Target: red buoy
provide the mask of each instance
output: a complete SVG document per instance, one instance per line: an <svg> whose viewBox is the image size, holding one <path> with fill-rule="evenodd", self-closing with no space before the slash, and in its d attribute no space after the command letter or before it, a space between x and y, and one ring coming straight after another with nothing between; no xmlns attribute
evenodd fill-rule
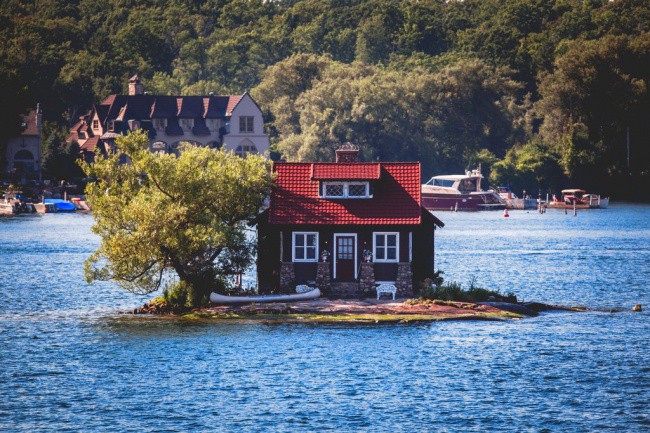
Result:
<svg viewBox="0 0 650 433"><path fill-rule="evenodd" d="M505 218L509 217L508 210L506 209L504 209L504 212L503 217L507 217Z"/></svg>

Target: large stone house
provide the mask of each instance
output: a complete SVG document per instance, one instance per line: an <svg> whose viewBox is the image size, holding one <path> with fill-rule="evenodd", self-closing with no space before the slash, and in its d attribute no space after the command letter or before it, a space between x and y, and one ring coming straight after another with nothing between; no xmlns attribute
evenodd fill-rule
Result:
<svg viewBox="0 0 650 433"><path fill-rule="evenodd" d="M7 143L5 158L6 162L4 172L12 174L23 181L30 180L40 180L41 176L41 167L42 163L41 152L42 113L39 104L36 109L29 112L29 114L21 116L22 124L22 131L20 135L10 138Z"/></svg>
<svg viewBox="0 0 650 433"><path fill-rule="evenodd" d="M145 92L138 76L134 75L129 81L129 90L128 95L111 94L85 114L71 129L68 141L74 140L78 142L85 159L91 159L97 147L103 152L113 147L116 136L140 129L148 132L151 150L157 151L174 152L182 142L230 150L241 156L251 153L269 154L269 137L265 134L261 110L248 93L241 95L175 96L151 95Z"/></svg>
<svg viewBox="0 0 650 433"><path fill-rule="evenodd" d="M279 291L292 292L297 284L314 284L328 297L355 297L373 295L377 284L384 283L396 284L399 297L413 296L415 286L434 273L434 231L445 224L421 206L421 168L418 162L358 162L358 149L350 145L345 145L336 152L336 162L302 163L275 162L273 168L276 178L271 194L269 208L256 218L258 237L258 290L262 293Z"/></svg>

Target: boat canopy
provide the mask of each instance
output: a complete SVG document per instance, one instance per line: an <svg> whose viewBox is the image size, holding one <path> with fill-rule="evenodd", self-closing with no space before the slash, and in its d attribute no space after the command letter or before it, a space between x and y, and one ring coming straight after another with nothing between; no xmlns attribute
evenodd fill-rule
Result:
<svg viewBox="0 0 650 433"><path fill-rule="evenodd" d="M62 199L46 199L42 202L47 203L54 204L60 212L61 211L74 211L76 210L76 206L72 203Z"/></svg>
<svg viewBox="0 0 650 433"><path fill-rule="evenodd" d="M564 189L566 190L562 190L562 194L573 194L580 193L584 194L586 192L585 190L577 189Z"/></svg>

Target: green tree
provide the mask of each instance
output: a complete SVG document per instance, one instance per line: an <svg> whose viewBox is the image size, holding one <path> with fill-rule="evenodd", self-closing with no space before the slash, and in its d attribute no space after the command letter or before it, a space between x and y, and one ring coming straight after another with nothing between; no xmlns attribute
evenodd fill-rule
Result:
<svg viewBox="0 0 650 433"><path fill-rule="evenodd" d="M357 63L346 65L327 58L318 61L312 56L302 55L277 64L268 70L261 84L253 91L263 107L271 112L278 135L276 141L277 149L291 160L331 160L333 146L349 140L360 145L367 160L422 160L425 172L464 168L476 151L485 148L501 158L510 146L523 136L522 111L516 100L518 84L509 78L507 70L491 67L478 60L463 60L434 74L419 68L407 71L396 71Z"/></svg>
<svg viewBox="0 0 650 433"><path fill-rule="evenodd" d="M57 180L77 181L85 176L79 166L77 162L81 156L79 145L75 141L65 142L66 134L64 130L53 127L53 122L47 122L45 130L50 132L43 135L48 136L42 144L42 168L44 177Z"/></svg>
<svg viewBox="0 0 650 433"><path fill-rule="evenodd" d="M564 180L563 172L559 163L560 157L553 149L546 145L539 139L535 139L522 146L516 146L509 150L504 159L493 164L489 178L492 185L509 185L514 192L519 193L524 190L533 195L539 192L554 192L561 188Z"/></svg>
<svg viewBox="0 0 650 433"><path fill-rule="evenodd" d="M648 90L650 78L650 31L634 38L609 35L599 39L588 41L576 41L568 44L566 52L556 59L554 72L544 77L540 84L541 100L537 102L536 109L543 121L540 131L546 142L551 144L563 155L562 160L566 173L580 185L602 188L612 187L612 178L626 177L631 172L648 175L650 171L650 153L643 140L650 132L650 100ZM627 168L626 140L628 131L631 137L631 168Z"/></svg>
<svg viewBox="0 0 650 433"><path fill-rule="evenodd" d="M237 157L231 152L184 145L179 155L149 152L147 134L137 132L115 140L120 152L103 157L99 154L93 164L82 163L83 170L95 181L87 185L86 196L93 209L96 222L92 231L101 237L101 245L86 262L86 276L88 280L115 280L124 289L137 293L151 293L167 285L176 303L196 306L206 303L210 292L224 288L228 275L242 272L252 261L252 245L246 234L246 223L262 207L271 182L268 162L261 156ZM126 156L131 163L121 163Z"/></svg>

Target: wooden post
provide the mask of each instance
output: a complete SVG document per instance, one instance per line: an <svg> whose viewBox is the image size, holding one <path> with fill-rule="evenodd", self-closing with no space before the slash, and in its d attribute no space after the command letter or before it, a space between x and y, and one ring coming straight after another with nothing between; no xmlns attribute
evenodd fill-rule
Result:
<svg viewBox="0 0 650 433"><path fill-rule="evenodd" d="M574 197L573 206L573 212L574 216L577 216L577 210L576 201Z"/></svg>

